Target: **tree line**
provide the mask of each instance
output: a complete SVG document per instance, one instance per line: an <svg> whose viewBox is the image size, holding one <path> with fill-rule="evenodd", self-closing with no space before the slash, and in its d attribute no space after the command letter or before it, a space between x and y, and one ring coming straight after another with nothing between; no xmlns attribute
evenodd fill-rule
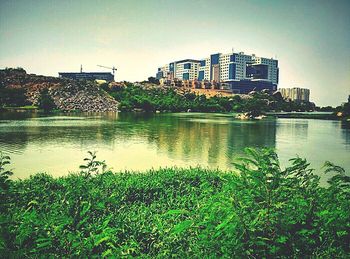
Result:
<svg viewBox="0 0 350 259"><path fill-rule="evenodd" d="M203 95L198 95L189 91L180 92L173 88L168 88L154 87L148 88L130 83L126 83L126 87L109 88L107 84L100 87L105 90L120 103L119 108L122 111L131 111L135 109L140 109L148 112L161 111L180 112L184 111L205 112L250 112L258 114L270 111L311 111L315 110L315 105L310 102L304 102L288 101L284 100L280 94L272 95L265 92L255 92L248 97L242 97L238 94L231 97L224 97L216 96L209 98Z"/></svg>

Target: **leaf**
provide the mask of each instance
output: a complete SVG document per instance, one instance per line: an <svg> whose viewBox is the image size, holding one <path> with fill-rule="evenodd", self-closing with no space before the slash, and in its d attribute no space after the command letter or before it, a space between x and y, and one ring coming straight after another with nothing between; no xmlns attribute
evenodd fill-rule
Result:
<svg viewBox="0 0 350 259"><path fill-rule="evenodd" d="M346 236L348 234L347 231L337 231L336 233L338 237Z"/></svg>
<svg viewBox="0 0 350 259"><path fill-rule="evenodd" d="M106 228L110 221L112 217L113 216L109 216L106 220L104 220L102 225L102 229Z"/></svg>
<svg viewBox="0 0 350 259"><path fill-rule="evenodd" d="M279 243L284 244L287 242L288 238L287 236L282 236L278 237L276 241Z"/></svg>
<svg viewBox="0 0 350 259"><path fill-rule="evenodd" d="M40 243L37 244L37 248L42 248L47 247L51 245L51 241L49 241L51 240Z"/></svg>
<svg viewBox="0 0 350 259"><path fill-rule="evenodd" d="M111 238L108 236L106 236L98 240L95 244L95 246L97 246L103 242L106 241L107 241Z"/></svg>
<svg viewBox="0 0 350 259"><path fill-rule="evenodd" d="M231 215L225 219L222 223L215 227L217 228L214 229L219 230L223 228L227 226L225 225L229 225L228 224L232 219L234 216L235 215Z"/></svg>
<svg viewBox="0 0 350 259"><path fill-rule="evenodd" d="M34 205L38 205L38 202L35 200L33 200L29 202L27 206Z"/></svg>
<svg viewBox="0 0 350 259"><path fill-rule="evenodd" d="M102 255L102 257L107 257L105 256L112 255L113 254L111 249L107 249L109 250L104 251Z"/></svg>
<svg viewBox="0 0 350 259"><path fill-rule="evenodd" d="M322 216L330 214L329 213L329 211L328 210L324 210L320 212L319 211L319 216Z"/></svg>
<svg viewBox="0 0 350 259"><path fill-rule="evenodd" d="M345 172L344 168L341 167L334 164L334 163L328 161L327 160L324 164L323 168L326 168L325 172L326 174L330 172L333 172L343 175L345 174Z"/></svg>
<svg viewBox="0 0 350 259"><path fill-rule="evenodd" d="M91 206L91 204L86 202L82 202L84 203L82 211L80 212L80 216L84 216L90 208Z"/></svg>
<svg viewBox="0 0 350 259"><path fill-rule="evenodd" d="M177 215L189 213L188 212L187 210L170 210L163 215Z"/></svg>
<svg viewBox="0 0 350 259"><path fill-rule="evenodd" d="M172 234L176 234L175 235L180 233L186 230L193 224L192 220L186 220L178 224L173 228L172 233Z"/></svg>
<svg viewBox="0 0 350 259"><path fill-rule="evenodd" d="M79 242L73 242L72 244L72 248L75 249L82 244Z"/></svg>
<svg viewBox="0 0 350 259"><path fill-rule="evenodd" d="M285 204L285 202L277 202L275 205L276 208L283 208L283 207Z"/></svg>
<svg viewBox="0 0 350 259"><path fill-rule="evenodd" d="M77 224L77 229L79 229L88 219L88 217L86 217L82 220L78 222L80 223Z"/></svg>

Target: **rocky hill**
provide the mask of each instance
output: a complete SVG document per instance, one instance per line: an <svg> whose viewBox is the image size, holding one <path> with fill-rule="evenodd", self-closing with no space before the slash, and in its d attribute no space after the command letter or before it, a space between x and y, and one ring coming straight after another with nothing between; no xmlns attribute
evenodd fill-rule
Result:
<svg viewBox="0 0 350 259"><path fill-rule="evenodd" d="M15 106L22 93L25 104L35 105L37 104L41 93L44 89L47 89L50 96L52 97L57 108L63 111L70 111L77 110L87 112L94 112L117 111L118 102L107 93L98 87L98 86L95 82L82 80L73 80L61 78L43 76L32 74L27 74L24 69L19 68L17 69L8 69L0 70L0 91L4 92L3 96L0 96L0 105ZM11 94L16 97L11 99Z"/></svg>

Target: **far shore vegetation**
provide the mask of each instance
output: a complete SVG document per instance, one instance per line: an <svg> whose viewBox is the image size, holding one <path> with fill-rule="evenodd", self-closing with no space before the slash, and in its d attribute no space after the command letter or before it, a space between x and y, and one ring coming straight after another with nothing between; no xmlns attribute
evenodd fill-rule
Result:
<svg viewBox="0 0 350 259"><path fill-rule="evenodd" d="M114 87L110 88L107 84L100 86L120 103L119 108L122 111L131 111L137 109L154 112L155 111L164 111L179 112L183 111L204 112L250 112L253 114L260 114L269 111L291 111L295 110L302 111L312 111L315 107L313 103L307 102L285 102L280 94L272 95L266 92L255 92L248 96L244 96L236 95L229 97L216 96L208 98L204 95L198 95L186 89L177 88L145 87L141 84L134 84L125 82L125 87Z"/></svg>
<svg viewBox="0 0 350 259"><path fill-rule="evenodd" d="M247 113L256 116L270 112L309 112L313 111L332 112L332 114L314 115L278 115L282 117L314 118L333 119L348 119L350 116L350 95L347 103L334 108L329 106L325 107L317 107L313 102L306 102L290 101L284 100L279 92L272 94L265 92L254 92L246 96L236 95L229 97L216 96L208 98L204 95L198 95L189 91L189 89L162 87L158 86L155 78L151 77L146 81L139 83L122 82L116 85L104 83L98 84L92 84L86 81L86 85L93 85L98 88L108 96L113 97L118 103L118 111L125 111L164 112L221 112ZM41 85L45 84L45 77L33 75L33 82L30 82L31 75L27 75L24 69L20 68L14 69L8 68L0 71L0 109L11 109L30 110L37 109L47 111L52 111L57 109L54 101L47 88L42 88L38 100L34 103L28 99L28 94L25 87L19 86L31 83L35 84L39 80ZM6 82L6 77L11 77L12 83L16 83L16 77L25 76L24 82L17 82L19 87L9 87ZM55 82L62 79L57 78L48 78L47 80ZM62 84L67 83L63 79ZM81 84L85 84L82 80Z"/></svg>
<svg viewBox="0 0 350 259"><path fill-rule="evenodd" d="M308 162L301 158L291 158L289 167L281 168L277 155L272 149L246 149L247 156L235 165L236 171L224 172L199 168L169 168L139 172L114 173L106 169L105 163L98 160L92 151L78 172L58 178L42 173L34 175L27 179L13 180L10 162L10 157L0 154L0 219L0 252L3 258L36 258L44 256L50 258L104 258L135 257L152 258L156 257L167 258L173 257L186 258L196 257L251 258L347 258L350 253L350 178L343 169L329 162L325 163L324 172L331 175L327 186L320 186L320 179L309 166Z"/></svg>

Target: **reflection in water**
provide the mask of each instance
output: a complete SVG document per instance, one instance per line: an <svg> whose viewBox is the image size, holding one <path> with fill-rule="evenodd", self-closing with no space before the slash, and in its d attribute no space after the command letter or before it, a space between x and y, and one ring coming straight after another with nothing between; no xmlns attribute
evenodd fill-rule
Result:
<svg viewBox="0 0 350 259"><path fill-rule="evenodd" d="M343 121L340 123L342 138L344 141L345 147L347 151L350 151L350 121Z"/></svg>
<svg viewBox="0 0 350 259"><path fill-rule="evenodd" d="M350 173L350 143L349 139L350 131L349 129L342 129L342 121L315 120L295 119L281 119L277 121L276 148L281 161L285 165L289 164L288 159L298 156L307 159L310 163L312 168L316 169L317 172L324 172L323 166L326 161L330 161L345 168ZM325 182L326 178L322 173L322 181Z"/></svg>
<svg viewBox="0 0 350 259"><path fill-rule="evenodd" d="M231 115L219 114L185 113L175 114L110 113L100 114L63 114L52 116L28 112L26 113L0 113L0 150L10 153L12 158L16 176L22 178L36 172L44 170L57 176L67 174L68 171L76 171L88 151L98 151L98 158L106 160L107 164L115 170L123 170L127 169L138 170L169 166L197 166L230 169L235 158L242 155L243 149L248 146L255 147L276 147L283 163L287 163L287 159L297 154L307 158L314 164L319 165L327 159L336 162L349 169L350 163L346 158L349 154L350 140L350 130L338 121L331 121L287 119L269 119L261 121L235 121Z"/></svg>
<svg viewBox="0 0 350 259"><path fill-rule="evenodd" d="M267 146L274 147L275 143L275 119L269 123L238 123L230 117L222 118L218 118L218 123L209 122L205 120L193 120L187 117L183 118L182 117L168 116L166 119L170 121L166 125L171 125L171 127L165 127L151 123L153 127L150 136L154 136L151 142L156 141L158 149L166 152L171 158L189 161L195 161L199 164L209 165L213 167L230 168L234 157L241 153L245 146Z"/></svg>

